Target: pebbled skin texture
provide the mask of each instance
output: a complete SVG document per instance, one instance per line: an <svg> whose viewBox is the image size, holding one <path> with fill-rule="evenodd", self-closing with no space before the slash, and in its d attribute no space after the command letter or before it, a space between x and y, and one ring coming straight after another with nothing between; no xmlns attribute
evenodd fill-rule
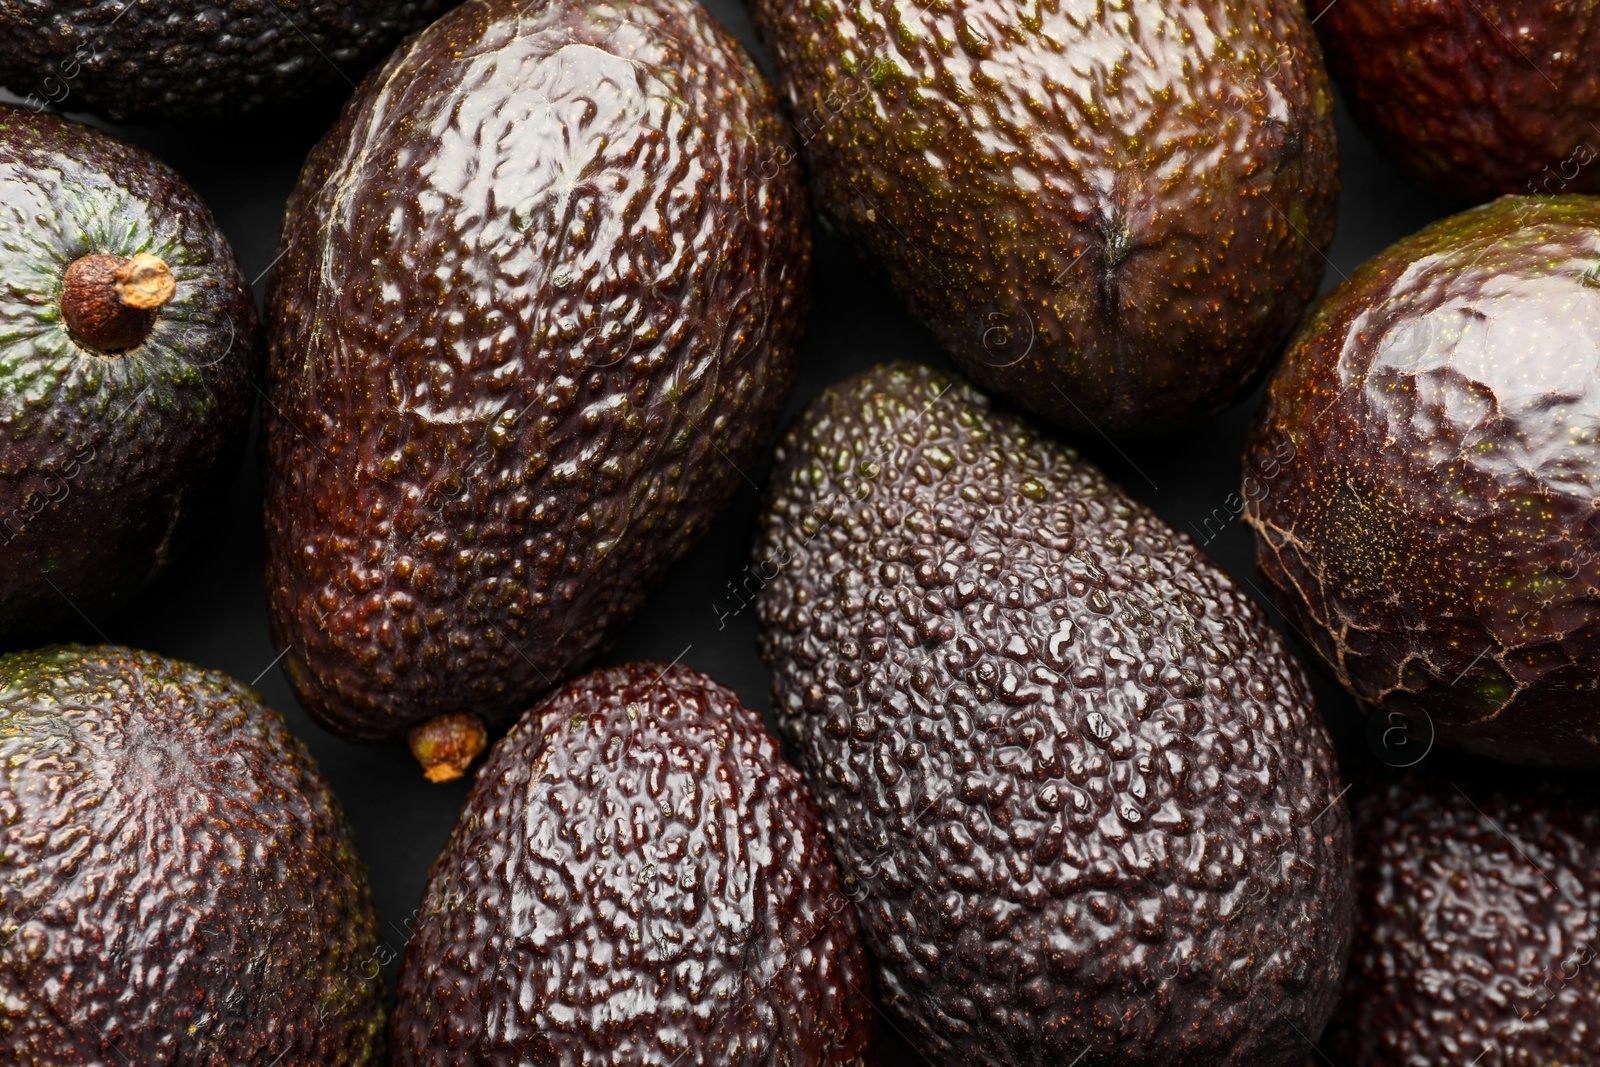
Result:
<svg viewBox="0 0 1600 1067"><path fill-rule="evenodd" d="M412 722L459 711L504 723L591 657L720 511L770 432L791 386L811 253L803 187L790 169L763 175L761 161L790 145L771 94L746 54L691 0L583 4L474 0L441 19L376 73L310 159L294 197L269 296L270 352L266 414L268 577L274 635L301 703L345 737L397 741Z"/></svg>
<svg viewBox="0 0 1600 1067"><path fill-rule="evenodd" d="M281 108L319 95L348 92L358 78L410 32L426 25L450 4L443 0L8 0L0 6L0 83L37 109L52 103L72 111L91 111L114 122L154 122L203 118L230 119L269 106Z"/></svg>
<svg viewBox="0 0 1600 1067"><path fill-rule="evenodd" d="M143 151L77 123L0 105L0 644L35 643L68 635L130 600L186 547L206 509L225 494L241 458L260 353L259 327L252 295L229 246L203 202L177 175ZM60 299L67 268L81 256L98 253L130 257L140 251L160 256L176 274L177 295L156 313L154 328L141 347L107 357L81 346L63 324Z"/></svg>
<svg viewBox="0 0 1600 1067"><path fill-rule="evenodd" d="M1600 412L1600 200L1577 197L1505 199L1447 218L1388 248L1327 295L1295 339L1269 388L1247 446L1246 467L1259 468L1271 452L1296 456L1263 491L1251 494L1244 513L1256 532L1258 566L1285 615L1358 700L1396 716L1427 715L1442 742L1501 759L1534 764L1600 765L1600 442L1594 429Z"/></svg>
<svg viewBox="0 0 1600 1067"><path fill-rule="evenodd" d="M567 1067L870 1067L875 1064L870 980L855 921L815 806L798 773L784 761L759 720L732 692L689 668L644 663L598 670L565 685L524 716L484 763L448 846L435 865L404 965L391 1040L394 1067L507 1067L534 1063Z"/></svg>
<svg viewBox="0 0 1600 1067"><path fill-rule="evenodd" d="M796 121L819 210L884 269L899 295L975 382L1061 427L1126 435L1166 432L1203 421L1244 396L1275 355L1317 287L1333 232L1338 186L1333 107L1317 44L1299 4L1289 0L1107 0L1047 0L1039 4L970 0L932 6L907 0L751 0L756 26L781 74L780 87Z"/></svg>
<svg viewBox="0 0 1600 1067"><path fill-rule="evenodd" d="M1301 673L1255 607L1189 542L1109 483L1099 471L1021 420L993 410L977 390L921 366L882 366L827 389L780 444L756 557L769 581L758 597L761 653L771 668L778 723L823 810L845 878L855 886L884 1004L930 1061L954 1067L1055 1067L1078 1065L1285 1065L1299 1062L1331 1012L1350 936L1348 825L1331 744Z"/></svg>
<svg viewBox="0 0 1600 1067"><path fill-rule="evenodd" d="M344 815L306 751L255 692L221 674L120 647L57 646L0 658L0 1061L12 1067L99 1067L110 1064L309 1067L375 1067L381 1057L384 1014L375 920L363 864L353 850Z"/></svg>
<svg viewBox="0 0 1600 1067"><path fill-rule="evenodd" d="M1328 5L1316 24L1329 64L1352 110L1389 159L1412 181L1447 201L1464 205L1506 194L1600 193L1600 8L1594 0L1339 0Z"/></svg>
<svg viewBox="0 0 1600 1067"><path fill-rule="evenodd" d="M1472 1063L1479 1067L1580 1067L1593 1063L1600 1041L1600 797L1571 783L1510 780L1502 770L1492 784L1419 773L1389 781L1356 804L1358 928L1344 992L1327 1040L1330 1052L1359 1067L1396 1067Z"/></svg>

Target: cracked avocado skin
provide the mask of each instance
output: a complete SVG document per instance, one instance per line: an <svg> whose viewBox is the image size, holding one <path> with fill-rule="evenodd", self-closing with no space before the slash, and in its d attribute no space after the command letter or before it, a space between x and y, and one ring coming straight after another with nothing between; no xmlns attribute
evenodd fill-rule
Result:
<svg viewBox="0 0 1600 1067"><path fill-rule="evenodd" d="M269 598L274 637L301 704L343 737L397 741L413 726L451 714L503 725L591 657L719 514L768 436L791 386L809 268L808 211L795 169L763 166L791 146L772 95L746 53L692 0L581 4L483 0L460 6L417 37L374 74L309 160L291 204L269 295L269 402L264 405ZM413 741L413 751L471 753L483 732L460 721L456 731Z"/></svg>
<svg viewBox="0 0 1600 1067"><path fill-rule="evenodd" d="M843 874L857 900L884 1007L931 1061L958 1067L1060 1067L1064 1065L1297 1065L1331 1012L1350 937L1348 826L1332 747L1302 673L1257 610L1190 542L1118 490L1096 469L1019 418L993 410L978 390L922 366L879 367L827 389L779 445L756 558L768 583L758 596L761 653L773 672L774 714L825 816Z"/></svg>
<svg viewBox="0 0 1600 1067"><path fill-rule="evenodd" d="M1600 198L1506 198L1442 220L1380 253L1327 295L1292 343L1268 390L1246 449L1246 469L1259 470L1287 445L1297 457L1249 498L1244 514L1255 530L1258 564L1281 610L1341 681L1370 710L1407 718L1425 712L1440 742L1504 760L1539 765L1600 765L1600 624L1593 607L1600 584L1600 360Z"/></svg>
<svg viewBox="0 0 1600 1067"><path fill-rule="evenodd" d="M1334 227L1338 185L1333 103L1315 37L1294 0L1205 0L1179 4L1148 0L1061 0L1036 6L999 0L959 0L936 8L878 0L749 0L756 26L780 74L780 89L794 117L818 209L885 271L897 293L973 381L1062 428L1122 435L1160 434L1202 422L1244 396L1277 353L1317 288Z"/></svg>
<svg viewBox="0 0 1600 1067"><path fill-rule="evenodd" d="M812 798L758 718L730 691L689 668L644 663L598 670L561 687L521 719L483 764L450 842L434 866L402 972L391 1043L393 1067L476 1067L481 1064L539 1063L586 1067L876 1067L870 977L856 922Z"/></svg>
<svg viewBox="0 0 1600 1067"><path fill-rule="evenodd" d="M279 1067L378 1067L385 1016L375 920L364 866L355 853L342 811L303 746L254 691L221 674L122 647L57 646L0 658L0 984L5 1006L0 1032L0 1061L12 1067L97 1067L110 1064L275 1065Z"/></svg>
<svg viewBox="0 0 1600 1067"><path fill-rule="evenodd" d="M208 208L179 177L149 154L81 124L0 104L0 645L18 646L71 636L128 602L189 545L207 511L224 498L242 457L260 351L254 296Z"/></svg>

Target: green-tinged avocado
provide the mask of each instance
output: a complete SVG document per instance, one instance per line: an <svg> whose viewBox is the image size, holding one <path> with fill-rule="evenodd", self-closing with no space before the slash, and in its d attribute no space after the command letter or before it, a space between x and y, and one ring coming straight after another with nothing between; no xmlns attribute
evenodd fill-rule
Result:
<svg viewBox="0 0 1600 1067"><path fill-rule="evenodd" d="M1188 541L1109 483L1098 470L1018 418L993 410L977 390L921 366L883 366L827 389L780 444L756 559L766 583L756 603L779 723L820 805L872 950L884 1004L930 1061L951 1067L1189 1067L1276 1067L1300 1062L1332 1010L1350 936L1349 829L1332 748L1303 675L1255 607Z"/></svg>
<svg viewBox="0 0 1600 1067"><path fill-rule="evenodd" d="M755 23L781 75L820 211L885 269L896 291L974 381L1062 427L1126 435L1165 432L1202 422L1244 395L1286 339L1318 285L1333 232L1338 185L1332 98L1311 27L1295 0L1079 0L1033 5L1003 0L960 0L938 5L870 0L750 0Z"/></svg>
<svg viewBox="0 0 1600 1067"><path fill-rule="evenodd" d="M1489 785L1482 774L1446 778L1418 771L1388 781L1355 805L1357 929L1343 994L1326 1042L1330 1052L1355 1067L1405 1067L1428 1064L1486 1067L1578 1067L1594 1063L1600 1030L1600 793L1554 780L1538 783L1500 772Z"/></svg>
<svg viewBox="0 0 1600 1067"><path fill-rule="evenodd" d="M1317 0L1317 29L1335 77L1355 115L1391 161L1410 179L1444 200L1466 205L1505 194L1600 193L1600 6L1592 0L1427 0Z"/></svg>
<svg viewBox="0 0 1600 1067"><path fill-rule="evenodd" d="M1284 614L1354 695L1370 707L1409 722L1427 716L1439 741L1501 759L1536 764L1600 765L1600 410L1600 198L1505 198L1441 221L1383 251L1327 296L1299 333L1272 381L1247 447L1246 467L1258 470L1276 456L1276 476L1247 493L1245 515L1255 530L1259 566Z"/></svg>
<svg viewBox="0 0 1600 1067"><path fill-rule="evenodd" d="M366 69L410 32L424 26L449 5L446 0L10 0L0 7L0 83L37 110L52 105L71 111L90 111L117 122L205 118L230 119L268 106L282 108L321 95L346 94Z"/></svg>
<svg viewBox="0 0 1600 1067"><path fill-rule="evenodd" d="M533 1063L588 1067L875 1067L869 972L854 917L815 807L798 773L784 761L758 718L728 690L686 667L637 664L596 671L560 688L522 718L485 760L448 846L433 869L403 968L390 1042L393 1067Z"/></svg>
<svg viewBox="0 0 1600 1067"><path fill-rule="evenodd" d="M483 726L505 723L594 654L718 514L770 432L792 383L794 352L805 311L810 249L804 193L795 170L773 162L794 152L770 91L743 50L692 0L564 4L549 0L473 0L417 36L370 80L311 158L293 198L269 297L271 355L265 420L269 578L273 632L301 703L342 736L377 742L407 737L435 779L459 773L484 740Z"/></svg>
<svg viewBox="0 0 1600 1067"><path fill-rule="evenodd" d="M237 472L249 419L260 348L254 300L232 252L206 207L179 177L146 153L80 124L0 105L0 644L18 645L67 636L125 603L181 552Z"/></svg>
<svg viewBox="0 0 1600 1067"><path fill-rule="evenodd" d="M275 1065L279 1067L376 1067L383 1041L383 988L370 892L341 810L304 748L253 691L220 674L121 647L61 646L0 657L0 1062L17 1067L91 1067L95 1065Z"/></svg>

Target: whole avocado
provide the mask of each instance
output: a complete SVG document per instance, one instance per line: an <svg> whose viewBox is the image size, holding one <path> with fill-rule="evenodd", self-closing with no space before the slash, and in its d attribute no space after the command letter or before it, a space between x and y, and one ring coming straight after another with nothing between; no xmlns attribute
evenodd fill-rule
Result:
<svg viewBox="0 0 1600 1067"><path fill-rule="evenodd" d="M933 7L880 0L751 0L755 23L781 75L780 87L794 115L817 204L826 217L885 269L896 292L976 383L1063 428L1126 435L1166 432L1201 422L1244 396L1289 334L1318 285L1333 232L1338 187L1333 105L1316 42L1300 5L1292 0L1075 0L1034 6L1002 0L960 0Z"/></svg>
<svg viewBox="0 0 1600 1067"><path fill-rule="evenodd" d="M1466 205L1506 194L1600 193L1600 189L1600 11L1594 0L1502 0L1488 5L1472 0L1338 0L1327 4L1315 23L1335 78L1362 126L1406 177L1446 201Z"/></svg>
<svg viewBox="0 0 1600 1067"><path fill-rule="evenodd" d="M792 384L794 352L804 316L810 247L804 192L793 172L763 165L792 144L753 61L693 0L561 4L551 0L472 0L429 27L375 74L311 157L293 198L269 294L270 346L265 432L269 591L274 636L301 704L344 737L383 742L407 736L433 778L457 774L486 735L591 657L720 511L766 438Z"/></svg>
<svg viewBox="0 0 1600 1067"><path fill-rule="evenodd" d="M584 1067L875 1067L870 979L857 928L812 798L759 721L733 693L687 667L638 664L599 670L565 685L524 716L487 758L446 850L435 864L405 960L391 1039L393 1067L534 1063Z"/></svg>
<svg viewBox="0 0 1600 1067"><path fill-rule="evenodd" d="M779 724L820 804L873 954L884 1004L930 1061L958 1067L1297 1065L1331 1013L1350 937L1349 828L1331 745L1300 671L1256 609L1194 546L1108 482L1099 471L1017 418L993 410L978 391L924 367L881 366L826 390L780 444L756 557L767 582L756 601Z"/></svg>
<svg viewBox="0 0 1600 1067"><path fill-rule="evenodd" d="M0 646L62 638L129 601L184 549L237 472L247 430L260 348L254 298L225 239L204 204L177 175L143 151L77 123L0 105Z"/></svg>
<svg viewBox="0 0 1600 1067"><path fill-rule="evenodd" d="M0 82L37 111L51 104L73 111L90 111L116 122L156 122L196 118L232 119L268 106L284 107L323 95L347 93L359 77L407 34L426 25L449 5L445 0L105 0L10 0L0 7Z"/></svg>
<svg viewBox="0 0 1600 1067"><path fill-rule="evenodd" d="M1247 470L1274 470L1246 495L1245 517L1255 530L1258 564L1284 614L1355 697L1397 723L1434 733L1442 742L1496 758L1532 764L1600 765L1600 618L1593 606L1600 584L1600 359L1600 198L1505 198L1436 223L1381 252L1325 297L1297 336L1269 386L1246 449Z"/></svg>
<svg viewBox="0 0 1600 1067"><path fill-rule="evenodd" d="M4 995L0 1062L19 1067L93 1067L106 1064L271 1065L278 1067L375 1067L381 1056L384 1015L372 899L341 810L304 748L253 691L218 673L119 647L59 646L0 658L0 990Z"/></svg>

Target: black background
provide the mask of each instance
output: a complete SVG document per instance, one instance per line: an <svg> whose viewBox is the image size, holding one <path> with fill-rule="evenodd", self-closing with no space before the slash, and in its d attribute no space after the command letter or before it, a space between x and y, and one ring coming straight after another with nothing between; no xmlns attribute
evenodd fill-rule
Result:
<svg viewBox="0 0 1600 1067"><path fill-rule="evenodd" d="M311 749L349 815L371 875L383 940L397 955L404 949L410 918L467 791L467 781L430 786L406 751L349 744L315 725L294 702L269 641L262 578L264 552L256 456L253 446L224 507L196 547L138 601L99 627L105 638L228 672L260 689ZM185 177L209 203L260 296L277 247L283 208L307 151L334 121L341 101L327 100L235 122L115 128L118 134L151 150ZM768 674L755 652L755 619L731 592L747 561L766 464L765 457L712 533L672 573L638 619L622 631L606 662L678 659L733 687L752 708L769 708ZM1178 528L1187 530L1247 590L1262 600L1254 568L1249 531L1236 518L1214 537L1198 534L1229 513L1226 500L1240 489L1243 440L1257 397L1201 429L1159 441L1117 445L1096 436L1073 440L1117 481ZM837 239L819 229L815 248L812 311L800 356L798 382L785 422L831 381L892 358L945 364L931 336L902 310L884 282ZM1326 258L1325 289L1392 242L1445 213L1444 207L1409 185L1384 162L1341 107L1338 126L1343 186L1337 236ZM1333 727L1348 775L1370 760L1362 722L1341 690L1313 671L1321 709ZM739 0L706 0L706 6L767 66ZM884 1027L889 1067L927 1062Z"/></svg>

